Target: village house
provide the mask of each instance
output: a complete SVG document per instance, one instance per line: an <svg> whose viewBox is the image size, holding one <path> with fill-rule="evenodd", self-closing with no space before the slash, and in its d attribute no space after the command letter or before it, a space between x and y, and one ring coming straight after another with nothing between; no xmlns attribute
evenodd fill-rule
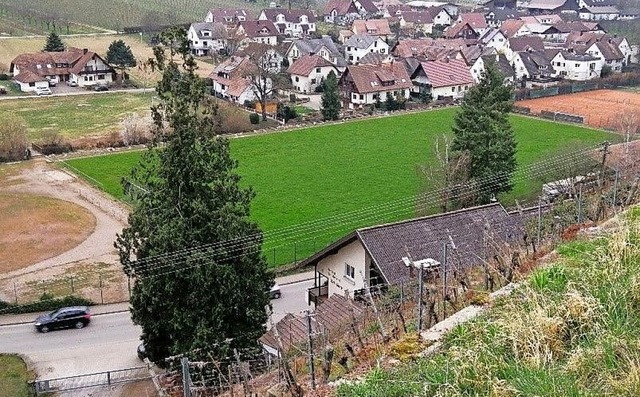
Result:
<svg viewBox="0 0 640 397"><path fill-rule="evenodd" d="M420 63L420 68L410 77L415 84L425 84L428 91L434 99L446 99L444 98L461 99L474 84L474 79L468 66L465 61L457 59L443 59L445 60L426 61Z"/></svg>
<svg viewBox="0 0 640 397"><path fill-rule="evenodd" d="M374 104L379 101L384 102L388 94L394 97L402 99L409 99L412 84L411 79L402 63L394 62L389 64L373 65L350 65L343 74L340 79L339 84L343 100L343 107L352 109Z"/></svg>
<svg viewBox="0 0 640 397"><path fill-rule="evenodd" d="M334 41L328 35L324 35L320 38L314 39L301 39L295 40L290 43L285 55L290 65L299 58L305 55L318 55L330 62L341 72L346 68L347 62Z"/></svg>
<svg viewBox="0 0 640 397"><path fill-rule="evenodd" d="M551 49L544 51L550 61L554 71L554 77L560 77L571 80L582 81L589 80L600 77L602 63L601 58L586 54L578 54L574 51L558 49Z"/></svg>
<svg viewBox="0 0 640 397"><path fill-rule="evenodd" d="M545 83L549 82L549 79L556 74L551 62L547 59L543 51L530 48L526 49L528 50L513 52L511 61L514 69L516 81L526 81L528 87L536 83Z"/></svg>
<svg viewBox="0 0 640 397"><path fill-rule="evenodd" d="M240 8L229 8L225 9L221 8L216 9L210 9L207 13L204 22L211 23L217 22L222 23L228 26L236 26L238 22L246 21L254 18L253 16L248 10Z"/></svg>
<svg viewBox="0 0 640 397"><path fill-rule="evenodd" d="M611 38L608 39L595 41L589 46L579 52L600 58L599 70L606 66L613 72L620 73L625 61L625 56Z"/></svg>
<svg viewBox="0 0 640 397"><path fill-rule="evenodd" d="M262 43L250 42L244 47L236 52L235 55L239 57L248 57L253 63L269 73L276 74L281 72L286 52L286 46L284 43L276 46Z"/></svg>
<svg viewBox="0 0 640 397"><path fill-rule="evenodd" d="M523 36L519 37L515 37L508 39L506 47L503 52L506 56L511 63L514 57L516 52L520 52L533 50L542 52L545 49L543 40L538 36Z"/></svg>
<svg viewBox="0 0 640 397"><path fill-rule="evenodd" d="M416 273L406 265L408 257L417 262L430 259L438 263L437 272L469 269L481 265L486 261L491 261L496 251L508 245L515 246L524 239L523 217L518 214L510 214L498 203L488 205L373 227L359 229L341 238L302 262L301 266L314 268L314 287L308 290L308 302L318 305L334 295L356 297L366 289L378 285L398 285L416 278Z"/></svg>
<svg viewBox="0 0 640 397"><path fill-rule="evenodd" d="M334 24L345 25L349 24L354 20L361 17L360 13L353 0L331 0L325 5L323 13L325 22Z"/></svg>
<svg viewBox="0 0 640 397"><path fill-rule="evenodd" d="M245 38L245 40L277 46L278 42L279 32L273 22L265 20L258 20L256 21L251 20L239 22L236 30L236 34Z"/></svg>
<svg viewBox="0 0 640 397"><path fill-rule="evenodd" d="M448 39L463 39L469 41L475 41L481 36L473 28L468 22L461 22L453 25L447 28L444 32L443 36Z"/></svg>
<svg viewBox="0 0 640 397"><path fill-rule="evenodd" d="M487 12L483 13L488 26L490 27L499 28L505 21L510 20L516 20L522 15L518 11L514 9L504 8L490 8Z"/></svg>
<svg viewBox="0 0 640 397"><path fill-rule="evenodd" d="M11 61L9 72L13 76L13 80L18 84L22 92L35 92L37 88L42 88L64 82L81 87L97 85L107 85L115 81L115 71L101 56L87 49L70 48L61 52L45 52L21 54Z"/></svg>
<svg viewBox="0 0 640 397"><path fill-rule="evenodd" d="M486 21L484 14L479 12L475 12L471 13L465 13L459 14L456 23L461 23L463 24L468 23L471 28L479 35L482 35L489 27Z"/></svg>
<svg viewBox="0 0 640 397"><path fill-rule="evenodd" d="M497 52L502 52L507 45L507 38L503 32L499 29L495 28L491 28L486 30L484 34L478 39L478 44L496 49Z"/></svg>
<svg viewBox="0 0 640 397"><path fill-rule="evenodd" d="M286 72L290 75L293 88L296 92L305 93L314 93L316 88L326 79L329 73L333 72L338 77L339 73L336 67L324 58L317 55L304 55L292 63Z"/></svg>
<svg viewBox="0 0 640 397"><path fill-rule="evenodd" d="M243 104L247 102L256 100L256 96L254 91L255 87L249 76L255 72L258 67L247 57L232 56L217 66L209 76L213 82L213 91L216 96L236 103Z"/></svg>
<svg viewBox="0 0 640 397"><path fill-rule="evenodd" d="M508 20L501 23L500 29L508 39L509 38L524 36L527 36L531 34L531 31L527 27L525 21L521 20Z"/></svg>
<svg viewBox="0 0 640 397"><path fill-rule="evenodd" d="M580 8L577 0L532 0L527 3L522 5L523 8L527 10L530 14L534 15L545 14L559 14L564 11L571 11L576 12Z"/></svg>
<svg viewBox="0 0 640 397"><path fill-rule="evenodd" d="M485 55L478 58L471 68L471 73L476 84L479 82L485 70L486 65L490 63L497 67L498 71L504 76L504 85L512 85L515 80L515 73L511 64L507 59L504 54L496 54L490 55Z"/></svg>
<svg viewBox="0 0 640 397"><path fill-rule="evenodd" d="M382 38L386 42L388 42L389 37L392 33L387 19L371 19L367 20L356 20L353 22L351 30L353 31L355 35L365 35L374 36Z"/></svg>
<svg viewBox="0 0 640 397"><path fill-rule="evenodd" d="M187 34L192 55L199 56L205 56L220 52L222 50L226 47L228 34L226 26L220 22L201 22L191 24Z"/></svg>
<svg viewBox="0 0 640 397"><path fill-rule="evenodd" d="M615 45L622 54L623 56L623 60L622 65L624 66L630 64L633 53L632 49L628 41L625 37L619 37L615 35L606 34L601 32L573 32L567 37L565 45L570 46L581 46L587 48L591 47L594 43L599 42L607 43L607 45ZM611 51L617 52L615 49Z"/></svg>
<svg viewBox="0 0 640 397"><path fill-rule="evenodd" d="M420 57L427 59L437 59L447 55L451 58L456 57L460 50L466 46L465 40L459 39L440 39L422 38L420 39L399 39L391 50L391 52L394 56L399 58Z"/></svg>
<svg viewBox="0 0 640 397"><path fill-rule="evenodd" d="M274 23L280 34L291 37L302 37L310 35L316 31L316 16L314 12L309 10L276 8L263 9L258 18L258 20L270 21Z"/></svg>
<svg viewBox="0 0 640 397"><path fill-rule="evenodd" d="M345 58L349 64L356 64L362 57L371 52L375 52L383 54L389 54L389 46L382 38L374 36L357 34L350 37L345 43Z"/></svg>

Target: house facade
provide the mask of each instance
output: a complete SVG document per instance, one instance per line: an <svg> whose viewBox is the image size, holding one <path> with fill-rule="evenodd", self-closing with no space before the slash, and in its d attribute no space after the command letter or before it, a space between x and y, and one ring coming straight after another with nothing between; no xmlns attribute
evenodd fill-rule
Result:
<svg viewBox="0 0 640 397"><path fill-rule="evenodd" d="M274 8L262 10L257 20L272 21L280 34L291 37L302 37L310 35L316 31L316 16L314 12L309 10Z"/></svg>
<svg viewBox="0 0 640 397"><path fill-rule="evenodd" d="M459 99L463 97L466 93L475 83L472 75L467 65L463 60L449 59L440 60L421 62L420 66L412 77L412 81L420 83L420 77L426 78L426 87L434 99L441 99L448 98Z"/></svg>
<svg viewBox="0 0 640 397"><path fill-rule="evenodd" d="M36 87L44 86L43 81L51 82L55 84L62 82L69 82L81 87L99 84L107 85L115 81L115 70L99 55L87 49L72 48L61 52L46 52L22 54L15 58L10 65L10 71L15 81L19 83L21 88L34 92Z"/></svg>
<svg viewBox="0 0 640 397"><path fill-rule="evenodd" d="M352 25L352 30L355 35L365 35L374 36L382 38L386 43L389 37L392 33L387 19L369 19L367 20L355 20Z"/></svg>
<svg viewBox="0 0 640 397"><path fill-rule="evenodd" d="M356 63L367 54L373 52L383 54L389 54L389 45L382 38L375 36L357 34L350 37L344 44L345 50L345 60L352 65Z"/></svg>
<svg viewBox="0 0 640 397"><path fill-rule="evenodd" d="M583 81L600 77L602 63L600 58L589 55L576 54L575 52L560 50L551 59L551 64L554 69L554 77L562 77L570 80Z"/></svg>
<svg viewBox="0 0 640 397"><path fill-rule="evenodd" d="M412 87L412 83L406 69L402 63L394 62L389 64L369 65L349 65L341 77L339 83L340 90L342 95L343 107L353 109L375 104L377 101L384 102L388 94L394 97L408 99L410 95L410 91Z"/></svg>
<svg viewBox="0 0 640 397"><path fill-rule="evenodd" d="M551 63L545 56L544 52L531 49L530 50L517 52L513 53L512 63L514 70L516 80L540 81L544 81L555 75L556 73Z"/></svg>
<svg viewBox="0 0 640 397"><path fill-rule="evenodd" d="M339 73L336 67L324 58L318 55L306 55L299 58L290 65L287 72L291 77L291 80L294 90L301 93L314 93L316 88L326 79L329 73L333 72L338 77Z"/></svg>
<svg viewBox="0 0 640 397"><path fill-rule="evenodd" d="M206 56L220 51L226 47L227 43L227 31L225 25L219 22L203 22L201 23L192 23L187 33L187 34L192 55L199 56Z"/></svg>
<svg viewBox="0 0 640 397"><path fill-rule="evenodd" d="M346 68L347 64L343 53L341 53L335 42L334 43L330 36L324 35L320 38L316 39L302 39L294 40L289 46L285 54L290 66L296 60L305 55L318 55L330 62L341 72Z"/></svg>
<svg viewBox="0 0 640 397"><path fill-rule="evenodd" d="M356 19L361 17L360 11L356 6L354 0L331 0L325 5L323 14L325 22L334 24L345 25L352 23Z"/></svg>
<svg viewBox="0 0 640 397"><path fill-rule="evenodd" d="M247 57L232 56L228 59L217 66L209 76L213 82L213 93L219 97L237 103L242 104L248 101L254 101L257 99L254 91L254 85L249 75L255 73L257 66Z"/></svg>
<svg viewBox="0 0 640 397"><path fill-rule="evenodd" d="M246 21L252 19L253 16L248 10L240 8L217 8L215 9L210 9L207 13L204 22L211 23L217 22L222 23L228 26L236 26L238 22Z"/></svg>
<svg viewBox="0 0 640 397"><path fill-rule="evenodd" d="M278 40L279 32L273 22L266 20L259 20L255 21L247 21L239 22L236 31L238 35L243 36L249 41L266 44L274 46L278 44Z"/></svg>

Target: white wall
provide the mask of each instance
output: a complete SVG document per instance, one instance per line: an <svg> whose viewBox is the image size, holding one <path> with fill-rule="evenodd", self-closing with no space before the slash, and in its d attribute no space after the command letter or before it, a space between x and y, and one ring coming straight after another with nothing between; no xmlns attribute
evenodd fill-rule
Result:
<svg viewBox="0 0 640 397"><path fill-rule="evenodd" d="M345 59L350 63L356 63L363 57L367 54L371 52L385 54L389 54L389 45L382 39L379 38L367 48L363 49L349 46L345 46Z"/></svg>
<svg viewBox="0 0 640 397"><path fill-rule="evenodd" d="M471 84L464 85L458 85L442 87L432 88L432 95L434 99L441 97L460 98L464 97L464 96L471 86Z"/></svg>
<svg viewBox="0 0 640 397"><path fill-rule="evenodd" d="M582 81L588 80L599 77L602 67L600 61L581 61L565 60L561 53L558 53L551 62L553 67L556 72L554 76L558 76L573 80Z"/></svg>
<svg viewBox="0 0 640 397"><path fill-rule="evenodd" d="M365 105L371 105L376 103L377 96L379 96L380 100L383 104L387 97L387 92L394 96L394 91L393 89L389 91L384 91L373 93L362 94L352 93L350 100L350 108L357 108L361 107ZM404 95L402 95L405 99L409 98L412 88L407 88L402 90L394 89L400 96L404 90Z"/></svg>
<svg viewBox="0 0 640 397"><path fill-rule="evenodd" d="M34 85L33 86L28 83L24 83L16 81L19 85L22 92L34 92L39 88L46 88L50 87L48 81L44 80L45 81L41 81L34 83L30 83Z"/></svg>
<svg viewBox="0 0 640 397"><path fill-rule="evenodd" d="M332 70L337 76L338 74L334 67L324 66L326 67L315 68L309 76L291 75L291 79L294 90L298 92L311 94L315 92L315 88L325 79ZM321 69L318 73L317 69Z"/></svg>
<svg viewBox="0 0 640 397"><path fill-rule="evenodd" d="M370 278L364 248L358 239L342 248L336 254L326 257L318 262L317 268L318 272L327 277L329 281L328 286L328 296L335 294L345 295L345 291L349 291L349 296L353 297L353 291L365 288L368 284L365 279ZM346 275L345 267L345 263L354 267L354 275L353 279Z"/></svg>

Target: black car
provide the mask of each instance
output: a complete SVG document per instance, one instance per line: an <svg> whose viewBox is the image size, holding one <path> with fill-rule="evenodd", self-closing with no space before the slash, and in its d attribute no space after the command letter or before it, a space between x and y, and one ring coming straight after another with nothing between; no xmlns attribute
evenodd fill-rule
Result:
<svg viewBox="0 0 640 397"><path fill-rule="evenodd" d="M74 307L67 307L61 308L51 313L40 316L35 320L34 325L37 331L44 333L48 332L51 330L63 328L70 328L74 327L80 329L89 324L91 318L91 314L86 306L76 306Z"/></svg>
<svg viewBox="0 0 640 397"><path fill-rule="evenodd" d="M94 85L94 90L97 91L108 91L109 89L109 87L105 85L96 85L95 87Z"/></svg>

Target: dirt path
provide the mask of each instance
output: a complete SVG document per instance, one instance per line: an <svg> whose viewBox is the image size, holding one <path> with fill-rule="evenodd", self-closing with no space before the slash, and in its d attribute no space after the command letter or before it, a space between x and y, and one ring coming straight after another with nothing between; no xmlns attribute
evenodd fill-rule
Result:
<svg viewBox="0 0 640 397"><path fill-rule="evenodd" d="M19 176L18 182L6 187L7 191L47 196L75 203L89 210L96 217L96 227L86 240L71 250L16 271L3 275L3 278L14 277L31 273L38 272L40 278L46 278L45 270L75 262L97 260L104 263L117 264L117 256L113 244L116 234L120 232L126 224L127 214L127 209L72 175L59 169L46 159L36 159L31 167L26 167Z"/></svg>

